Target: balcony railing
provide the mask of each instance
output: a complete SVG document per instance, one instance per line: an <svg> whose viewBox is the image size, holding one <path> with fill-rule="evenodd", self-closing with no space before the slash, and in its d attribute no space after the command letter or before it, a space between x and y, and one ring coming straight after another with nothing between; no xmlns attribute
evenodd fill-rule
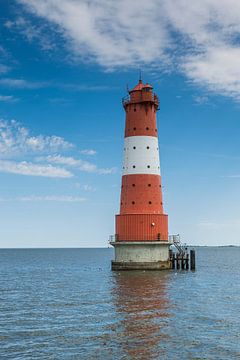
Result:
<svg viewBox="0 0 240 360"><path fill-rule="evenodd" d="M114 242L118 241L118 235L116 234L112 235L110 235L109 238L109 244L110 242Z"/></svg>
<svg viewBox="0 0 240 360"><path fill-rule="evenodd" d="M127 240L129 239L123 240L124 239L119 239L119 235L118 234L110 235L109 238L109 243L113 242L124 241L165 241L167 240L162 238L160 233L156 235L146 234L148 235L143 235L142 234L141 239L135 239Z"/></svg>
<svg viewBox="0 0 240 360"><path fill-rule="evenodd" d="M176 235L169 235L169 237L168 238L170 243L174 244L174 242L176 242L180 241L180 235L178 234Z"/></svg>
<svg viewBox="0 0 240 360"><path fill-rule="evenodd" d="M126 95L126 96L122 98L122 103L124 107L130 103L130 102L133 103L146 102L150 101L154 102L155 106L156 104L159 109L159 102L158 98L156 94L151 92L152 93L147 92L149 93L143 93L139 96L134 97L130 95Z"/></svg>
<svg viewBox="0 0 240 360"><path fill-rule="evenodd" d="M122 104L125 105L130 102L130 95L127 95L123 97L122 100Z"/></svg>

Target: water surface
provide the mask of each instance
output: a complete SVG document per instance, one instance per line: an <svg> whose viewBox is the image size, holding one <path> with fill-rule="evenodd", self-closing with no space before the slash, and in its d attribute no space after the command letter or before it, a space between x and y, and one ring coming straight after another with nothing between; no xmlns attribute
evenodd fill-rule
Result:
<svg viewBox="0 0 240 360"><path fill-rule="evenodd" d="M156 271L110 272L110 261L113 255L112 249L44 249L0 250L0 359L115 359L232 359L240 359L240 247L224 248L197 248L197 271Z"/></svg>

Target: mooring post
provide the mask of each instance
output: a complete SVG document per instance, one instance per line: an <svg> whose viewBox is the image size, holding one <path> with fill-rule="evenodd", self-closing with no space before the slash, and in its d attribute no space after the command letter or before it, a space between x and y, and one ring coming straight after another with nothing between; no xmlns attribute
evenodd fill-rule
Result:
<svg viewBox="0 0 240 360"><path fill-rule="evenodd" d="M177 264L177 269L179 269L180 268L179 255L177 252L176 259L176 264L177 262L176 266Z"/></svg>
<svg viewBox="0 0 240 360"><path fill-rule="evenodd" d="M185 261L184 254L182 254L181 257L181 265L183 271L185 267Z"/></svg>
<svg viewBox="0 0 240 360"><path fill-rule="evenodd" d="M172 269L175 269L175 253L173 253L172 256Z"/></svg>
<svg viewBox="0 0 240 360"><path fill-rule="evenodd" d="M195 250L190 250L190 262L191 270L195 270Z"/></svg>
<svg viewBox="0 0 240 360"><path fill-rule="evenodd" d="M186 270L189 270L189 255L187 252L186 257Z"/></svg>

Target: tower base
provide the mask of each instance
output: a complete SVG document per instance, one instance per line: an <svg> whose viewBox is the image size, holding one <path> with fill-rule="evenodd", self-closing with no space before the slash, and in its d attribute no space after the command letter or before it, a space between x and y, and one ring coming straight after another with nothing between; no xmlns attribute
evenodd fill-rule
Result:
<svg viewBox="0 0 240 360"><path fill-rule="evenodd" d="M163 270L171 268L171 264L169 258L169 249L170 243L167 241L118 241L109 243L115 248L115 259L112 263L112 270Z"/></svg>

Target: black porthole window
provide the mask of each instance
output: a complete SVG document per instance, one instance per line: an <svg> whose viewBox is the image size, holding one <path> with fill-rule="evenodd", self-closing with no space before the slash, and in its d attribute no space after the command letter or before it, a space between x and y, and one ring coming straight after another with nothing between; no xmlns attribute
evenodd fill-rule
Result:
<svg viewBox="0 0 240 360"><path fill-rule="evenodd" d="M133 146L133 149L136 149L136 146Z"/></svg>
<svg viewBox="0 0 240 360"><path fill-rule="evenodd" d="M151 187L151 184L148 184L148 187Z"/></svg>
<svg viewBox="0 0 240 360"><path fill-rule="evenodd" d="M135 201L132 201L133 206L135 203Z"/></svg>
<svg viewBox="0 0 240 360"><path fill-rule="evenodd" d="M150 200L149 202L150 206L152 203Z"/></svg>
<svg viewBox="0 0 240 360"><path fill-rule="evenodd" d="M132 184L133 187L135 187L135 184Z"/></svg>
<svg viewBox="0 0 240 360"><path fill-rule="evenodd" d="M135 132L136 128L136 127L134 127L133 129Z"/></svg>
<svg viewBox="0 0 240 360"><path fill-rule="evenodd" d="M146 127L146 130L149 130L149 127Z"/></svg>
<svg viewBox="0 0 240 360"><path fill-rule="evenodd" d="M147 146L147 149L149 149L149 146Z"/></svg>
<svg viewBox="0 0 240 360"><path fill-rule="evenodd" d="M134 168L137 166L133 165L133 169Z"/></svg>
<svg viewBox="0 0 240 360"><path fill-rule="evenodd" d="M150 168L150 165L146 166L149 168Z"/></svg>

